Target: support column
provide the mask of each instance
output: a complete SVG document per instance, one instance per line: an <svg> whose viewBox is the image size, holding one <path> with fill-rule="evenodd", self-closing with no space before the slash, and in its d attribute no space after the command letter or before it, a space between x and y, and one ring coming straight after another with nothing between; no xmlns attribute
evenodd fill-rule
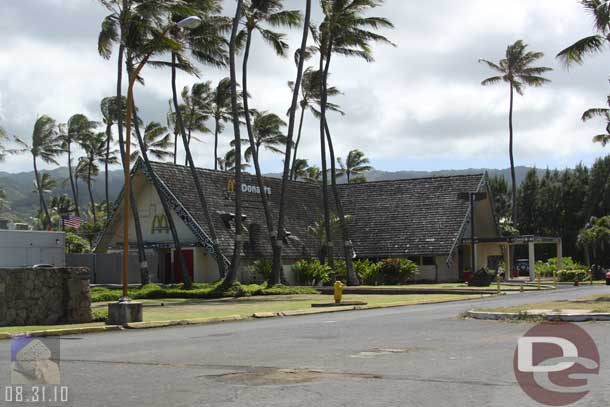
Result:
<svg viewBox="0 0 610 407"><path fill-rule="evenodd" d="M562 241L561 239L556 243L557 251L557 270L559 271L563 270L563 260L562 245Z"/></svg>
<svg viewBox="0 0 610 407"><path fill-rule="evenodd" d="M534 281L535 277L536 277L535 260L535 243L533 242L529 242L528 245L528 257L530 276L530 281Z"/></svg>
<svg viewBox="0 0 610 407"><path fill-rule="evenodd" d="M473 267L473 276L478 269L477 259L478 255L478 248L477 244L473 243L473 251L472 249L473 257L472 263Z"/></svg>
<svg viewBox="0 0 610 407"><path fill-rule="evenodd" d="M511 280L512 278L511 262L510 249L510 245L511 244L507 243L504 246L504 253L505 269L506 267L505 274L505 280Z"/></svg>

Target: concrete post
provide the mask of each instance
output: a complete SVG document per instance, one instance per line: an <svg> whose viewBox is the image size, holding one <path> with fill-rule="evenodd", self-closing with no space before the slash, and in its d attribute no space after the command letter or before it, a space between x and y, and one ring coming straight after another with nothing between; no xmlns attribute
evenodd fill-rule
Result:
<svg viewBox="0 0 610 407"><path fill-rule="evenodd" d="M562 244L562 240L560 239L557 243L556 245L557 249L557 270L559 271L563 270L563 261Z"/></svg>
<svg viewBox="0 0 610 407"><path fill-rule="evenodd" d="M511 280L512 278L511 262L510 251L510 246L507 242L504 246L504 251L505 251L504 255L505 265L506 270L505 271L505 279L507 280Z"/></svg>
<svg viewBox="0 0 610 407"><path fill-rule="evenodd" d="M528 257L530 276L530 281L534 281L535 277L536 277L535 258L535 244L533 241L528 243Z"/></svg>

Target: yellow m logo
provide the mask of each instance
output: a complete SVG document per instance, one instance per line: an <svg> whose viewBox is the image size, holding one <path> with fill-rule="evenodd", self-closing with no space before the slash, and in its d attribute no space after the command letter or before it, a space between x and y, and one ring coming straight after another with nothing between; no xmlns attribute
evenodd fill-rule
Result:
<svg viewBox="0 0 610 407"><path fill-rule="evenodd" d="M227 182L227 192L231 193L235 192L235 180L231 178Z"/></svg>
<svg viewBox="0 0 610 407"><path fill-rule="evenodd" d="M155 215L152 222L151 230L151 234L160 233L169 233L169 228L168 221L165 215L161 214L162 215Z"/></svg>

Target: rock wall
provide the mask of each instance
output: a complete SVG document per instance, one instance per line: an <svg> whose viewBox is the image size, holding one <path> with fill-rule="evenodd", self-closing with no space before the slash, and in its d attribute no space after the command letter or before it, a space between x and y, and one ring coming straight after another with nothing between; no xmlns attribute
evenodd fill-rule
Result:
<svg viewBox="0 0 610 407"><path fill-rule="evenodd" d="M89 287L89 270L85 268L20 268L6 269L0 268L0 326L13 325L48 325L70 323L85 323L91 321L91 301Z"/></svg>

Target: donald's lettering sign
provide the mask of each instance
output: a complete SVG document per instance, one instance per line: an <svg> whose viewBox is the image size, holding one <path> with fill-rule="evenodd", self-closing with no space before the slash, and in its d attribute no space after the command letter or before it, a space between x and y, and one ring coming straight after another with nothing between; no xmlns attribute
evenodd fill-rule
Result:
<svg viewBox="0 0 610 407"><path fill-rule="evenodd" d="M260 189L258 186L250 185L243 183L241 185L241 191L244 193L249 193L260 194ZM235 180L231 178L227 182L227 193L234 193L236 186ZM271 195L272 191L270 187L264 187L264 191L266 195Z"/></svg>

